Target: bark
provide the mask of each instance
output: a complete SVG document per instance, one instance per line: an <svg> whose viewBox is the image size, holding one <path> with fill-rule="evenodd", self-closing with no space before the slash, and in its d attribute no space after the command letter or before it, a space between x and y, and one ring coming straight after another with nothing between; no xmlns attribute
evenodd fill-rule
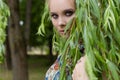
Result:
<svg viewBox="0 0 120 80"><path fill-rule="evenodd" d="M5 56L6 61L5 59L6 65L8 70L11 70L12 69L11 60L11 54L9 42L8 35L8 26L6 29L6 34L7 34L5 43L6 47Z"/></svg>
<svg viewBox="0 0 120 80"><path fill-rule="evenodd" d="M52 63L53 59L52 48L52 37L50 37L49 40L49 52L50 60Z"/></svg>
<svg viewBox="0 0 120 80"><path fill-rule="evenodd" d="M26 21L25 26L25 39L28 50L29 48L29 43L30 31L31 18L31 10L32 4L32 0L28 0L26 6L26 19L25 23Z"/></svg>
<svg viewBox="0 0 120 80"><path fill-rule="evenodd" d="M23 37L25 35L22 35L19 23L20 19L19 21L20 18L18 17L20 16L19 13L19 0L8 0L8 4L11 12L11 16L8 24L9 28L8 26L9 34L8 32L9 38L10 48L11 52L12 62L13 78L13 80L28 80L28 76L27 63L26 48Z"/></svg>

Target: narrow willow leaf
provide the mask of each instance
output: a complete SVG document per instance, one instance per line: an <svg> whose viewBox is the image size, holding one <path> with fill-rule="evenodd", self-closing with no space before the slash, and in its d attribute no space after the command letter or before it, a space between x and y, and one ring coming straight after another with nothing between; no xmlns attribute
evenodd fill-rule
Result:
<svg viewBox="0 0 120 80"><path fill-rule="evenodd" d="M103 59L98 50L94 49L95 56L99 62L100 61L101 63L105 63L104 59Z"/></svg>
<svg viewBox="0 0 120 80"><path fill-rule="evenodd" d="M64 60L62 61L64 61L61 68L60 69L61 73L60 71L60 80L64 80L65 72L66 65L65 67L66 63L66 61L64 57Z"/></svg>
<svg viewBox="0 0 120 80"><path fill-rule="evenodd" d="M117 64L120 65L120 54L118 53L116 53L116 54L118 58L118 60Z"/></svg>
<svg viewBox="0 0 120 80"><path fill-rule="evenodd" d="M116 9L119 8L119 4L118 0L112 1L114 0L110 0L110 2L111 8L114 14L115 19L118 23L118 21L119 16Z"/></svg>
<svg viewBox="0 0 120 80"><path fill-rule="evenodd" d="M77 59L79 55L77 55L81 53L78 53L78 47L75 51L76 54L74 54L74 61L73 62L75 66Z"/></svg>
<svg viewBox="0 0 120 80"><path fill-rule="evenodd" d="M99 7L98 4L98 0L89 0L91 5L93 9L92 13L99 19L100 17Z"/></svg>
<svg viewBox="0 0 120 80"><path fill-rule="evenodd" d="M87 55L86 66L87 72L90 80L97 80L99 79L95 76L91 62L89 59L90 58L87 54L86 57Z"/></svg>
<svg viewBox="0 0 120 80"><path fill-rule="evenodd" d="M110 6L108 6L104 14L104 25L106 32L107 30L108 27L107 27L109 15Z"/></svg>
<svg viewBox="0 0 120 80"><path fill-rule="evenodd" d="M44 36L45 32L46 21L48 21L49 24L49 14L47 2L46 1L44 11L41 21L41 25L39 26L37 34L39 34L43 36Z"/></svg>
<svg viewBox="0 0 120 80"><path fill-rule="evenodd" d="M120 30L118 29L116 29L114 33L114 34L113 38L114 37L116 42L118 43L116 44L120 46L120 41L119 43L120 38L119 33L120 35Z"/></svg>
<svg viewBox="0 0 120 80"><path fill-rule="evenodd" d="M112 10L110 10L110 14L111 18L110 16L109 19L113 25L114 28L113 29L115 30L117 26L116 25L116 20L114 16L114 14Z"/></svg>
<svg viewBox="0 0 120 80"><path fill-rule="evenodd" d="M118 74L119 68L118 70L117 66L107 59L106 60L106 61L108 68L111 73L114 80L119 80L120 78Z"/></svg>
<svg viewBox="0 0 120 80"><path fill-rule="evenodd" d="M65 28L65 33L68 33L66 32L70 30L71 32L72 28L75 28L71 25L76 24L74 23L75 21L74 17L73 19L69 21Z"/></svg>

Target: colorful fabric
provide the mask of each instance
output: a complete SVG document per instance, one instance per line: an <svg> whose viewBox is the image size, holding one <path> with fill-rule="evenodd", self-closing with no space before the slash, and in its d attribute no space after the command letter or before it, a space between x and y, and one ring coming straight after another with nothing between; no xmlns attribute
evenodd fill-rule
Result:
<svg viewBox="0 0 120 80"><path fill-rule="evenodd" d="M59 69L60 65L60 56L58 56L57 60L55 62L48 70L45 77L45 80L59 80L60 73Z"/></svg>
<svg viewBox="0 0 120 80"><path fill-rule="evenodd" d="M60 74L60 70L59 70L62 64L60 61L60 57L62 56L59 55L56 60L55 62L48 70L45 77L45 80L59 80ZM71 76L69 67L72 63L71 64L71 59L69 59L68 61L67 59L67 63L70 65L68 67L67 65L65 70L66 76L66 80L72 80L72 74ZM80 52L83 53L84 53L84 46L83 45L79 45Z"/></svg>

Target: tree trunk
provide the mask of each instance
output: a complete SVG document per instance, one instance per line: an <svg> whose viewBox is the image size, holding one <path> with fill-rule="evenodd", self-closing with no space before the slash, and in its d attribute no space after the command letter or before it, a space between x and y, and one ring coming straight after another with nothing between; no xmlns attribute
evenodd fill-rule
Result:
<svg viewBox="0 0 120 80"><path fill-rule="evenodd" d="M49 40L49 53L50 61L53 62L53 58L52 47L52 37L50 37Z"/></svg>
<svg viewBox="0 0 120 80"><path fill-rule="evenodd" d="M5 43L6 47L5 56L6 61L5 59L6 65L8 70L11 70L12 69L11 60L11 54L9 42L8 35L8 26L6 29L6 34L7 34Z"/></svg>
<svg viewBox="0 0 120 80"><path fill-rule="evenodd" d="M30 48L29 43L30 31L31 18L31 10L32 4L32 0L28 0L26 6L26 15L25 28L25 32L24 30L25 34L25 38L27 49L29 49Z"/></svg>
<svg viewBox="0 0 120 80"><path fill-rule="evenodd" d="M11 12L11 16L8 24L9 28L8 26L9 34L8 32L9 38L10 48L11 52L12 62L13 76L13 80L28 80L28 74L27 67L26 48L25 44L23 40L23 36L25 35L22 35L19 23L20 19L19 21L20 18L18 17L20 16L19 13L19 0L8 0L8 4Z"/></svg>

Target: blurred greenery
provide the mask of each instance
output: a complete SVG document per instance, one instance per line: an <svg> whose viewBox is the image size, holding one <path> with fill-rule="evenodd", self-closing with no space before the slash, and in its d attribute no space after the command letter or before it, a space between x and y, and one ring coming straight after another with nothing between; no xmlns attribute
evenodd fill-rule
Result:
<svg viewBox="0 0 120 80"><path fill-rule="evenodd" d="M4 43L6 35L5 31L7 24L7 18L10 14L8 6L1 0L0 1L0 64L4 59L3 58L3 54L5 50L4 49Z"/></svg>
<svg viewBox="0 0 120 80"><path fill-rule="evenodd" d="M28 56L28 62L29 70L28 68L29 74L29 80L44 80L45 74L48 69L53 62L48 61L49 57L45 56L41 56L35 55L36 56L31 55L33 56ZM7 70L5 65L4 64L0 64L0 80L12 80L12 71L11 70L9 71ZM54 56L54 61L56 57L57 56Z"/></svg>
<svg viewBox="0 0 120 80"><path fill-rule="evenodd" d="M49 40L52 38L53 31L52 30L52 24L49 25L48 23L47 26L49 28L46 28L46 34L45 36L41 36L37 34L38 30L38 28L41 22L41 18L43 13L43 11L45 0L32 0L32 8L31 13L30 34L30 41L29 43L30 47L37 47L35 46L39 47L39 48L47 45L48 46L50 42ZM29 73L30 80L44 80L44 78L46 71L53 62L49 62L49 60L48 62L49 56L37 56L39 55L33 56L33 55L31 56L27 56L29 57L28 61ZM20 2L19 6L20 10L20 23L22 20L23 24L22 26L21 24L21 27L24 34L25 24L26 12L26 8L27 0L19 0ZM3 62L3 64L0 64L0 80L2 79L3 80L12 80L12 78L14 75L13 76L12 71L8 71L6 66L7 66L5 62L5 66ZM0 59L3 59L3 57L0 57ZM48 49L45 51L48 52ZM6 1L8 0L4 0Z"/></svg>
<svg viewBox="0 0 120 80"><path fill-rule="evenodd" d="M45 44L48 45L49 41L49 38L51 38L53 33L52 24L48 25L50 24L47 24L46 28L47 26L46 31L47 33L43 36L37 34L39 26L41 22L41 19L43 12L45 0L32 0L32 6L31 15L31 19L30 34L30 46L41 46ZM21 18L21 22L22 20L24 24L25 23L25 18L26 4L27 1L25 0L21 0L20 5L20 10ZM23 23L23 29L24 31L24 26L25 26Z"/></svg>

